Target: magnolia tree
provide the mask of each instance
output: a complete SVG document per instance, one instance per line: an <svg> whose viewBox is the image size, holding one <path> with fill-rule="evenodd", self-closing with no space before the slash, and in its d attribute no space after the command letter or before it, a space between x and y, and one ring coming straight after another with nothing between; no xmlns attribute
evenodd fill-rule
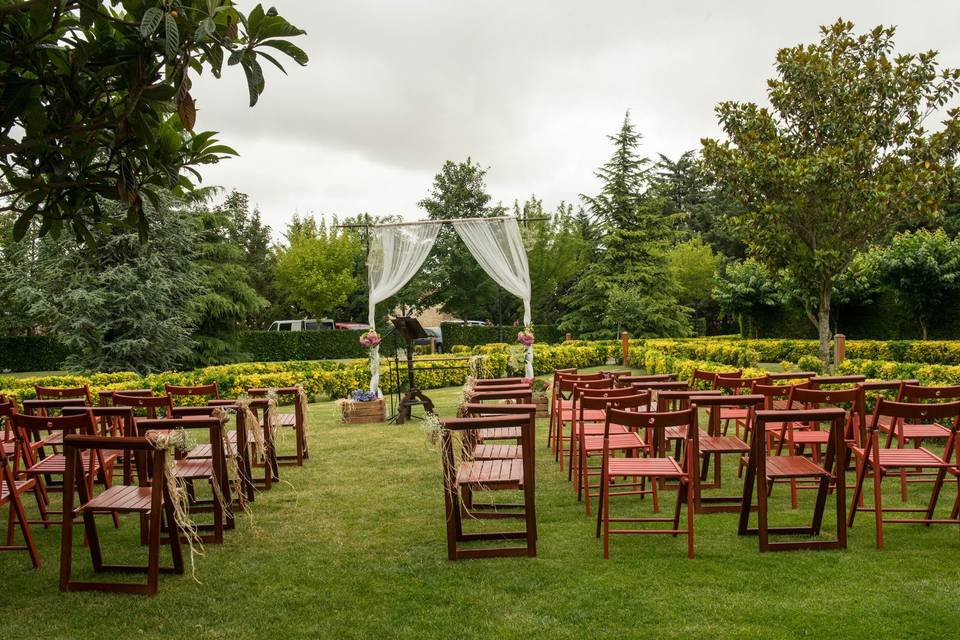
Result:
<svg viewBox="0 0 960 640"><path fill-rule="evenodd" d="M83 241L93 242L92 226L124 222L140 229L141 238L146 235L148 217L144 213L145 202L162 211L158 192L190 190L200 178L197 167L236 154L230 147L218 143L211 131L194 131L198 115L191 82L205 70L219 78L225 65L243 69L249 89L249 102L252 107L264 89L263 61L283 68L278 58L288 58L303 66L308 56L288 39L304 33L272 10L256 5L248 14L239 11L231 0L7 0L0 4L0 175L5 183L0 190L0 210L19 214L12 234L21 239L34 219L41 220L40 233L58 235L65 226ZM101 207L99 197L121 203L122 216Z"/></svg>
<svg viewBox="0 0 960 640"><path fill-rule="evenodd" d="M801 297L808 317L819 331L821 361L830 363L830 311L834 284L857 252L886 239L900 223L925 221L937 215L949 187L952 161L960 148L960 111L944 108L960 89L960 70L939 67L936 51L913 54L894 54L894 28L879 27L857 35L851 22L840 21L821 29L821 42L779 50L776 59L776 77L768 81L769 108L750 103L724 102L715 108L726 140L703 139L703 157L714 178L739 199L745 208L733 216L752 254L775 269L786 268L808 294ZM926 128L939 117L941 124L933 133Z"/></svg>

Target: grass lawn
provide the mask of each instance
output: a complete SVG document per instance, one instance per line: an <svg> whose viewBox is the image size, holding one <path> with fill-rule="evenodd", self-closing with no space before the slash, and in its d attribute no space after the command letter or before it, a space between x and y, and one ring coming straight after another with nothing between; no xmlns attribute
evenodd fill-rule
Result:
<svg viewBox="0 0 960 640"><path fill-rule="evenodd" d="M604 637L637 638L951 637L960 617L960 585L955 562L960 545L958 527L889 526L886 551L875 551L872 518L861 513L846 552L796 552L759 555L756 537L737 537L735 513L697 516L696 560L687 560L685 539L662 536L614 537L609 561L603 561L593 525L545 448L546 421L541 421L538 476L539 553L537 559L446 561L443 501L438 452L428 447L419 424L354 426L336 424L331 402L312 406L311 458L303 469L283 467L285 484L258 497L253 507L255 528L243 519L222 546L210 546L196 564L200 585L187 576L162 576L157 598L91 593L62 594L57 591L59 530L34 527L45 566L34 572L25 553L0 553L0 619L5 637L86 638L162 637L167 638L559 638ZM101 519L105 549L126 560L146 556L136 542L136 520L128 517L118 532ZM772 504L774 520L799 522L808 517L812 492L804 492L800 510L791 514L786 490L777 489ZM453 414L458 389L430 391L443 416ZM650 502L620 498L619 511L648 512ZM90 558L78 545L74 565L87 572ZM739 490L732 464L727 463L726 485ZM911 499L920 504L929 487L914 485ZM943 497L941 512L949 509L956 492L951 486ZM825 528L832 534L833 522L828 505ZM673 494L664 494L664 506L671 509Z"/></svg>

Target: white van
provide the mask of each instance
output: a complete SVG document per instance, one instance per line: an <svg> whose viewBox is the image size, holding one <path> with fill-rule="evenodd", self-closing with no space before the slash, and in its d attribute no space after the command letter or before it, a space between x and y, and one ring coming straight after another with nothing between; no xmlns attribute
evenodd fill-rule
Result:
<svg viewBox="0 0 960 640"><path fill-rule="evenodd" d="M315 319L287 320L280 320L272 322L267 331L312 331L324 329L334 329L334 323L333 319L327 318L322 318L319 322Z"/></svg>

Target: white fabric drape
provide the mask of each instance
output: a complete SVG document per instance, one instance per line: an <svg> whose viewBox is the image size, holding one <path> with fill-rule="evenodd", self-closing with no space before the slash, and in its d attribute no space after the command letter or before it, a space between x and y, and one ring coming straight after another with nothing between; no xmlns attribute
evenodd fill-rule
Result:
<svg viewBox="0 0 960 640"><path fill-rule="evenodd" d="M372 330L375 324L375 305L396 293L418 272L434 244L440 224L417 224L370 227L368 264L369 302L368 323ZM371 350L371 371L370 392L379 394L379 345Z"/></svg>
<svg viewBox="0 0 960 640"><path fill-rule="evenodd" d="M523 321L525 327L531 323L531 286L527 256L516 219L487 219L480 218L473 220L461 220L453 221L453 226L473 256L487 273L504 289L522 299L524 308ZM533 348L529 345L526 350L525 377L533 378Z"/></svg>

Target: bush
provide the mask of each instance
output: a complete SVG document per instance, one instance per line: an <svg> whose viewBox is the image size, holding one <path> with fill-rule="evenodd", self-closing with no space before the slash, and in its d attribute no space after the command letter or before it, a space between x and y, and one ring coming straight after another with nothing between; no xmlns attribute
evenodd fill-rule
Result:
<svg viewBox="0 0 960 640"><path fill-rule="evenodd" d="M802 371L813 371L819 374L823 372L823 365L821 360L817 356L807 355L803 355L798 359L797 364L798 369Z"/></svg>
<svg viewBox="0 0 960 640"><path fill-rule="evenodd" d="M13 372L36 371L46 371L62 369L64 361L70 353L67 347L51 336L0 336L0 370Z"/></svg>
<svg viewBox="0 0 960 640"><path fill-rule="evenodd" d="M250 361L257 362L328 359L363 358L367 356L367 349L357 342L364 330L322 330L317 331L282 332L270 331L254 331L244 332L239 335L239 350L249 355ZM381 346L381 355L393 355L393 345L391 340L386 340Z"/></svg>
<svg viewBox="0 0 960 640"><path fill-rule="evenodd" d="M454 346L463 345L471 347L486 344L495 343L501 339L514 344L517 332L522 328L514 326L477 326L454 322L443 322L441 327L444 349L449 352ZM557 344L563 341L564 334L554 325L534 325L533 329L538 343L547 344Z"/></svg>

